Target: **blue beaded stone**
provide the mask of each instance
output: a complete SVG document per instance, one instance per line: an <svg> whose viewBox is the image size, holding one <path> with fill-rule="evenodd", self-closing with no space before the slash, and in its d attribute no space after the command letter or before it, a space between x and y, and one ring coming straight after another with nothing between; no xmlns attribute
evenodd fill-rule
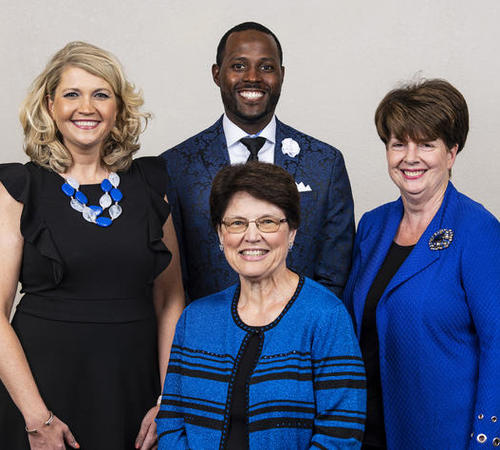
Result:
<svg viewBox="0 0 500 450"><path fill-rule="evenodd" d="M119 189L118 189L115 188L111 190L110 194L113 200L116 202L120 201L123 197L123 195Z"/></svg>
<svg viewBox="0 0 500 450"><path fill-rule="evenodd" d="M69 197L70 197L74 194L75 190L72 186L67 183L64 183L62 186L62 191Z"/></svg>
<svg viewBox="0 0 500 450"><path fill-rule="evenodd" d="M112 188L113 190L113 186L109 180L107 178L103 180L101 184L101 189L105 192L109 192Z"/></svg>
<svg viewBox="0 0 500 450"><path fill-rule="evenodd" d="M101 216L100 216L96 219L95 223L100 226L103 227L107 227L111 225L112 221L109 217Z"/></svg>
<svg viewBox="0 0 500 450"><path fill-rule="evenodd" d="M102 207L95 205L89 205L89 209L90 208L94 211L95 211L97 215L99 215L101 214L103 210Z"/></svg>
<svg viewBox="0 0 500 450"><path fill-rule="evenodd" d="M75 195L75 198L81 203L85 205L88 203L88 200L85 194L84 195L81 191L77 191Z"/></svg>

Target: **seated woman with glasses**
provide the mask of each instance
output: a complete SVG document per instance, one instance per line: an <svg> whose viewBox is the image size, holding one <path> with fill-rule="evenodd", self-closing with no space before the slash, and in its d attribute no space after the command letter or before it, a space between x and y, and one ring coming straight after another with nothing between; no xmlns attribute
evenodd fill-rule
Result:
<svg viewBox="0 0 500 450"><path fill-rule="evenodd" d="M210 197L211 219L220 239L220 247L230 265L239 275L239 284L194 302L187 307L178 322L157 422L160 449L246 449L360 448L365 418L365 383L364 368L349 316L340 300L325 287L288 269L286 263L287 253L291 251L300 220L299 194L292 176L282 168L271 164L252 162L223 168L214 179Z"/></svg>

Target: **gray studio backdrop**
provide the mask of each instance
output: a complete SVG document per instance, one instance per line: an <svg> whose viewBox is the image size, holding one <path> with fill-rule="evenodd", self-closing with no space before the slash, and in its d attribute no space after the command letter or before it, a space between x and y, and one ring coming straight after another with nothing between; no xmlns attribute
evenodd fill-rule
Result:
<svg viewBox="0 0 500 450"><path fill-rule="evenodd" d="M85 40L112 51L121 60L130 79L144 91L147 109L155 116L142 138L141 155L156 155L213 123L222 112L220 97L210 72L219 38L228 28L242 21L255 20L269 26L279 37L284 50L285 82L277 113L281 120L341 149L345 157L354 194L357 222L364 212L397 197L398 193L387 175L383 145L378 138L372 121L375 108L385 93L402 81L422 76L447 78L464 94L470 107L471 129L464 151L457 157L452 180L458 188L500 217L500 152L497 134L500 130L500 62L498 47L500 40L500 3L496 0L472 1L452 0L379 0L375 2L356 0L255 0L251 2L232 0L193 1L189 0L85 0L30 0L22 2L0 0L0 83L2 94L0 120L2 135L0 162L26 161L22 148L22 132L17 117L18 108L32 79L40 72L50 56L70 40Z"/></svg>

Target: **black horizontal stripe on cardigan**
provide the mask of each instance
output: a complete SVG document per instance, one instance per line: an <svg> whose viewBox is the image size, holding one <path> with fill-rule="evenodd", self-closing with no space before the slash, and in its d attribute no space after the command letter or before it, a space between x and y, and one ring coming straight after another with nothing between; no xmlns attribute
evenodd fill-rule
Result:
<svg viewBox="0 0 500 450"><path fill-rule="evenodd" d="M340 415L330 415L324 414L326 415L321 415L316 418L316 420L337 421L364 424L365 422L365 418L363 417L359 417Z"/></svg>
<svg viewBox="0 0 500 450"><path fill-rule="evenodd" d="M270 418L249 422L249 432L263 431L263 430L279 428L301 428L312 429L314 424L314 420L312 419L297 418L291 417L281 417L277 418Z"/></svg>
<svg viewBox="0 0 500 450"><path fill-rule="evenodd" d="M187 423L197 426L213 429L221 431L223 427L223 421L200 416L192 414L187 414L182 412L174 411L168 411L160 410L158 413L157 418L162 419L183 419Z"/></svg>
<svg viewBox="0 0 500 450"><path fill-rule="evenodd" d="M222 406L224 407L225 403L215 401L201 398L186 396L178 394L174 394L168 393L170 394L163 394L162 397L164 399L173 398L183 400L193 400L199 402L204 402L210 404Z"/></svg>
<svg viewBox="0 0 500 450"><path fill-rule="evenodd" d="M331 389L343 388L362 389L366 389L366 379L338 379L336 380L329 380L319 381L314 383L314 390Z"/></svg>
<svg viewBox="0 0 500 450"><path fill-rule="evenodd" d="M311 405L313 408L316 404L313 402L297 400L289 399L277 399L275 400L269 400L263 401L253 404L249 409L253 409L261 405L273 403L273 404L278 403L283 403L290 404L295 403L293 404L307 405Z"/></svg>
<svg viewBox="0 0 500 450"><path fill-rule="evenodd" d="M284 354L272 355L267 355L261 358L258 364L271 364L288 361L289 360L301 360L309 362L310 361L310 352L299 352L295 351Z"/></svg>
<svg viewBox="0 0 500 450"><path fill-rule="evenodd" d="M214 370L212 371L226 372L231 373L232 371L232 367L228 368L222 368L213 366L209 366L209 365L191 362L175 358L169 360L169 364L175 364L183 366L190 366L194 368L203 369Z"/></svg>
<svg viewBox="0 0 500 450"><path fill-rule="evenodd" d="M287 371L289 372L284 372L272 373L265 375L256 376L251 378L250 383L248 383L252 385L271 380L285 380L308 381L312 381L312 375L310 371L305 373L301 373L293 372Z"/></svg>
<svg viewBox="0 0 500 450"><path fill-rule="evenodd" d="M165 431L159 434L158 438L161 439L161 437L162 437L169 434L174 433L180 432L184 430L184 427L180 427L180 428Z"/></svg>
<svg viewBox="0 0 500 450"><path fill-rule="evenodd" d="M273 406L268 406L253 410L249 413L249 417L250 417L268 412L288 412L305 413L313 415L315 414L315 408L313 407L296 406L284 405L275 405Z"/></svg>
<svg viewBox="0 0 500 450"><path fill-rule="evenodd" d="M201 404L192 402L181 401L177 400L162 400L162 404L165 404L175 406L203 411L219 414L223 417L225 408L218 408L211 406Z"/></svg>
<svg viewBox="0 0 500 450"><path fill-rule="evenodd" d="M218 354L210 352L207 352L203 350L194 349L182 346L176 345L172 345L171 353L178 351L181 353L193 353L197 355L204 355L203 357L208 359L209 358L228 359L234 362L235 358L229 354ZM192 355L187 355L194 358L198 356Z"/></svg>
<svg viewBox="0 0 500 450"><path fill-rule="evenodd" d="M285 380L308 381L312 381L312 375L309 371L304 373L287 371L283 372L270 373L253 377L250 381L250 384L255 384L266 381L273 380ZM364 377L364 373L352 372L332 372L334 373L318 374L317 373L316 378L321 378L337 376L357 376ZM332 384L333 387L345 387L339 382L344 381L343 379L341 380L333 380L331 382L338 381L339 385ZM317 384L326 383L326 381L316 381L315 386ZM366 380L345 380L355 382L362 381L364 382ZM349 387L351 386L344 386Z"/></svg>
<svg viewBox="0 0 500 450"><path fill-rule="evenodd" d="M229 383L231 375L224 375L217 373L212 373L204 371L188 369L180 366L175 365L171 366L169 365L168 369L168 373L175 373L179 374L183 376L187 376L195 378L209 379L222 382Z"/></svg>
<svg viewBox="0 0 500 450"><path fill-rule="evenodd" d="M343 376L364 377L364 372L330 372L326 373L322 373L316 374L316 378L337 377Z"/></svg>
<svg viewBox="0 0 500 450"><path fill-rule="evenodd" d="M264 373L272 371L283 370L292 369L296 369L299 371L306 371L310 372L311 370L311 366L307 366L289 365L285 365L287 366L283 366L269 367L257 370L254 371L253 374L260 373Z"/></svg>
<svg viewBox="0 0 500 450"><path fill-rule="evenodd" d="M338 427L316 426L315 428L316 432L324 435L336 438L349 439L353 438L360 442L362 441L363 435L363 430L361 429Z"/></svg>
<svg viewBox="0 0 500 450"><path fill-rule="evenodd" d="M262 359L278 358L283 357L287 357L291 355L302 356L310 356L312 352L305 352L296 350L292 350L285 353L274 354L268 355L263 355Z"/></svg>
<svg viewBox="0 0 500 450"><path fill-rule="evenodd" d="M345 356L324 357L326 358L313 359L311 360L313 364L318 364L323 362L334 361L342 360L351 361L362 361L364 360L360 357L352 356L347 356L343 355Z"/></svg>
<svg viewBox="0 0 500 450"><path fill-rule="evenodd" d="M360 367L364 368L364 364L360 362L353 362L351 363L336 363L314 366L315 370L323 369L333 367L344 367L342 366L349 367Z"/></svg>

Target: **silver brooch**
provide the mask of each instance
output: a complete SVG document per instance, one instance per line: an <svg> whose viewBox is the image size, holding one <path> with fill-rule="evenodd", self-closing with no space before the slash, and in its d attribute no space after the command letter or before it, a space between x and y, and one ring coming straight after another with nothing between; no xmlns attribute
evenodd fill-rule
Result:
<svg viewBox="0 0 500 450"><path fill-rule="evenodd" d="M451 243L453 239L454 233L452 229L441 229L434 233L429 240L428 244L430 249L434 251L441 250L447 248Z"/></svg>

